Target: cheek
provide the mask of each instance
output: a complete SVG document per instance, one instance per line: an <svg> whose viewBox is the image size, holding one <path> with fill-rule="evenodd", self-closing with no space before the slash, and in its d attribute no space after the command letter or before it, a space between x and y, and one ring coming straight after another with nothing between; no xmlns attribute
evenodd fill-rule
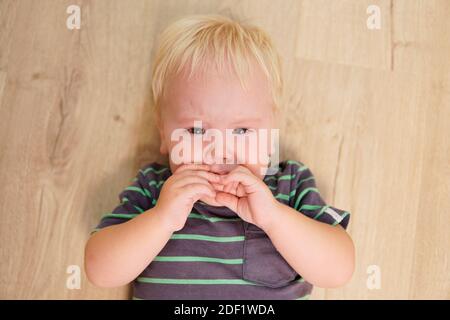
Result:
<svg viewBox="0 0 450 320"><path fill-rule="evenodd" d="M251 138L247 137L245 140L245 153L246 159L257 159L252 161L246 161L252 164L265 164L268 160L268 156L271 152L271 144L270 131L267 135L261 134L257 134Z"/></svg>
<svg viewBox="0 0 450 320"><path fill-rule="evenodd" d="M171 159L171 161L178 165L180 163L186 163L203 162L202 155L202 139L197 137L197 138L192 137L190 134L182 133L182 135L178 134L174 136L173 142L170 135L167 141L169 151L169 155Z"/></svg>

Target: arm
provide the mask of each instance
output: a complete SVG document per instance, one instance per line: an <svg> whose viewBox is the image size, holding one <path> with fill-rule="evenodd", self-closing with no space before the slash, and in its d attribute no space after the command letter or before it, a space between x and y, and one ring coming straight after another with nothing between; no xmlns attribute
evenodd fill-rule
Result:
<svg viewBox="0 0 450 320"><path fill-rule="evenodd" d="M165 220L156 207L151 209L124 223L107 227L93 234L86 244L85 251L85 269L89 280L97 286L104 287L115 287L124 285L135 279L150 263L154 258L163 248L170 238L173 232L169 225Z"/></svg>
<svg viewBox="0 0 450 320"><path fill-rule="evenodd" d="M181 230L184 226L194 203L203 196L215 197L215 192L209 181L218 181L218 176L210 171L208 165L186 164L179 167L164 183L159 196L158 201L154 207L138 215L129 221L104 228L91 236L86 245L85 252L85 269L89 280L94 284L101 287L114 287L124 285L134 280L154 259L157 254L162 250L169 240L173 232Z"/></svg>
<svg viewBox="0 0 450 320"><path fill-rule="evenodd" d="M263 228L276 248L289 264L306 280L311 283L320 287L329 288L338 287L343 285L349 281L354 271L355 249L351 238L340 225L334 226L312 219L302 214L288 206L276 201L272 222Z"/></svg>

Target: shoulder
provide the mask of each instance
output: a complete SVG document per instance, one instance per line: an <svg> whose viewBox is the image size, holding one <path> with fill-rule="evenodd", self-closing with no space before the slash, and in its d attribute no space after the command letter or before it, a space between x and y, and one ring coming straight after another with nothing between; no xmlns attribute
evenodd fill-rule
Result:
<svg viewBox="0 0 450 320"><path fill-rule="evenodd" d="M148 181L155 180L159 181L166 180L171 174L170 169L167 165L156 162L151 162L144 165L139 169L138 176Z"/></svg>
<svg viewBox="0 0 450 320"><path fill-rule="evenodd" d="M291 159L288 159L277 163L278 167L273 163L272 166L274 174L265 176L264 181L271 191L276 199L286 204L290 204L298 193L307 188L315 188L315 182L311 172L307 166L303 162Z"/></svg>
<svg viewBox="0 0 450 320"><path fill-rule="evenodd" d="M276 172L273 176L277 179L275 180L293 181L301 177L304 177L312 175L311 171L309 169L303 162L297 160L287 159L289 160L280 161L277 168L275 165Z"/></svg>

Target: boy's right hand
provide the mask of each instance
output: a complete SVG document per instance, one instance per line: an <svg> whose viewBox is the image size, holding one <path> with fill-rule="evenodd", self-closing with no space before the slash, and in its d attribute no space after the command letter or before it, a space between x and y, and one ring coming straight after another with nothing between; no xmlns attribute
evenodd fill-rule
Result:
<svg viewBox="0 0 450 320"><path fill-rule="evenodd" d="M155 208L172 231L177 231L183 228L195 202L204 196L215 198L216 192L211 183L219 183L220 179L219 175L209 171L210 166L205 164L183 164L175 170L175 171L164 183L157 202Z"/></svg>

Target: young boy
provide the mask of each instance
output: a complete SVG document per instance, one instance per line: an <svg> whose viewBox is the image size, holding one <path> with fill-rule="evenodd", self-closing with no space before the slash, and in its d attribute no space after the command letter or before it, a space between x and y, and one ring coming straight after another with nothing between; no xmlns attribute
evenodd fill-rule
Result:
<svg viewBox="0 0 450 320"><path fill-rule="evenodd" d="M349 281L354 269L354 245L346 230L349 220L349 213L326 204L319 194L312 172L301 162L290 160L278 162L275 173L269 174L273 153L260 151L264 156L255 161L238 162L235 158L242 159L242 149L216 142L214 155L208 155L189 144L180 160L175 151L179 146L173 132L181 132L181 137L188 140L205 137L211 129L220 134L226 132L243 145L244 154L254 154L248 143L253 138L264 141L261 130L275 130L282 88L280 59L267 35L258 28L216 15L199 15L178 20L163 32L154 64L152 86L157 122L161 139L160 153L169 155L168 166L153 162L141 168L132 184L119 195L121 202L111 213L104 216L88 241L85 251L85 267L88 278L93 284L103 287L121 286L133 281L134 299L307 299L314 285L322 287L338 287Z"/></svg>

